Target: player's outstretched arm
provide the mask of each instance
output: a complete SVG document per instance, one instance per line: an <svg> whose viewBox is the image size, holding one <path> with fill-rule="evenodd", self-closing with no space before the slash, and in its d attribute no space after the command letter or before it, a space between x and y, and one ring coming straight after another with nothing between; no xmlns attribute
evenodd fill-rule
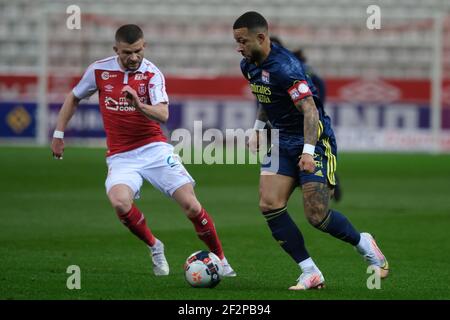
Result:
<svg viewBox="0 0 450 320"><path fill-rule="evenodd" d="M63 155L64 147L64 131L68 123L72 117L75 112L80 100L72 92L67 95L62 107L59 112L55 132L52 141L51 148L55 159L62 159Z"/></svg>
<svg viewBox="0 0 450 320"><path fill-rule="evenodd" d="M312 96L308 96L301 100L296 103L296 107L303 113L304 117L304 148L300 159L299 164L300 169L310 173L314 172L315 168L314 155L314 149L317 142L318 137L317 137L319 121L319 114L315 104Z"/></svg>
<svg viewBox="0 0 450 320"><path fill-rule="evenodd" d="M135 90L126 84L122 90L129 102L134 106L148 118L157 121L161 123L166 123L168 119L169 115L168 103L164 102L161 102L154 105L148 105L141 102Z"/></svg>

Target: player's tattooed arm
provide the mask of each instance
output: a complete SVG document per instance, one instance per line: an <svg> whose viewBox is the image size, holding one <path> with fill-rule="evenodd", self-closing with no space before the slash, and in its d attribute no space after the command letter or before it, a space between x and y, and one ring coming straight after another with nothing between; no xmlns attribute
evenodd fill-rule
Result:
<svg viewBox="0 0 450 320"><path fill-rule="evenodd" d="M310 145L315 146L317 141L317 136L319 121L319 115L312 96L308 96L296 102L296 107L303 113L304 117L304 145ZM313 158L313 154L309 152L305 152L305 148L303 151L298 164L300 170L310 173L314 173L316 167L315 162Z"/></svg>
<svg viewBox="0 0 450 320"><path fill-rule="evenodd" d="M296 104L297 109L303 113L304 117L304 144L316 145L319 121L319 114L315 104L312 96L308 96L303 99L299 100Z"/></svg>

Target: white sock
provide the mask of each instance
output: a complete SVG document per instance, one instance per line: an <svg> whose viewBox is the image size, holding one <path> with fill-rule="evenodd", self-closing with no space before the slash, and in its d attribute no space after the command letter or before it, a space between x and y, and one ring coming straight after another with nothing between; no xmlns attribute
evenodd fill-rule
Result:
<svg viewBox="0 0 450 320"><path fill-rule="evenodd" d="M357 250L360 252L364 252L364 253L370 250L370 244L365 237L361 235L359 243L356 246Z"/></svg>
<svg viewBox="0 0 450 320"><path fill-rule="evenodd" d="M226 258L224 257L225 258L221 259L222 264L224 265L228 265L228 262Z"/></svg>
<svg viewBox="0 0 450 320"><path fill-rule="evenodd" d="M148 246L151 251L153 252L155 250L160 248L161 241L158 239L157 238L153 246Z"/></svg>
<svg viewBox="0 0 450 320"><path fill-rule="evenodd" d="M310 256L309 258L308 258L304 260L297 264L301 267L302 272L307 273L317 270L319 270L318 268Z"/></svg>

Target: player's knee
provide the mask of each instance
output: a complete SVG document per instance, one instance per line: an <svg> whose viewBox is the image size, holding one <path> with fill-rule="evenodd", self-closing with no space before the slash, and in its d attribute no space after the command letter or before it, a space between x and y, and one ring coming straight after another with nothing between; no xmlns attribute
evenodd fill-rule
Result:
<svg viewBox="0 0 450 320"><path fill-rule="evenodd" d="M197 216L197 215L201 213L201 209L202 209L201 205L195 198L193 199L188 201L182 205L183 210L185 213L189 218L193 218Z"/></svg>
<svg viewBox="0 0 450 320"><path fill-rule="evenodd" d="M319 206L315 206L317 207L313 207L305 208L305 214L308 221L312 226L318 226L323 220L326 217L327 209Z"/></svg>
<svg viewBox="0 0 450 320"><path fill-rule="evenodd" d="M110 197L109 198L112 206L118 215L122 215L127 213L131 210L132 204L132 200L127 197L122 196L120 195L112 194L108 196Z"/></svg>
<svg viewBox="0 0 450 320"><path fill-rule="evenodd" d="M265 212L280 208L284 207L285 205L285 203L280 203L282 202L275 201L268 199L261 199L259 203L259 208L261 212Z"/></svg>
<svg viewBox="0 0 450 320"><path fill-rule="evenodd" d="M312 226L316 226L320 224L323 219L321 219L319 215L307 215L306 217L308 221Z"/></svg>

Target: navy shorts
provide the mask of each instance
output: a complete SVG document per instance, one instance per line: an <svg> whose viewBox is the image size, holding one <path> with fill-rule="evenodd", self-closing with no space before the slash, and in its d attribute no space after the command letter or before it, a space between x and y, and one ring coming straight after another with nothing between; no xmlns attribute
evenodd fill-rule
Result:
<svg viewBox="0 0 450 320"><path fill-rule="evenodd" d="M260 171L267 171L282 175L293 177L298 184L302 185L308 182L320 182L326 184L328 183L332 186L336 185L335 174L337 162L336 154L337 150L335 138L331 137L322 138L317 143L315 149L314 158L316 166L315 172L309 173L301 171L298 165L303 148L303 138L295 136L280 136L277 146L273 145L265 157Z"/></svg>

